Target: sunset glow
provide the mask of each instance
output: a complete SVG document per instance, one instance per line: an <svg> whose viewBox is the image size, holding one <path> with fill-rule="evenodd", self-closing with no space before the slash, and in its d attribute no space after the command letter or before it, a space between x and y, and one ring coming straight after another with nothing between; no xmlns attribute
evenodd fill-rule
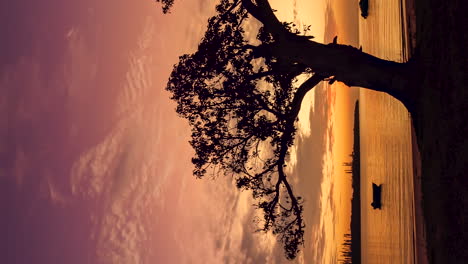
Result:
<svg viewBox="0 0 468 264"><path fill-rule="evenodd" d="M466 89L468 67L465 1L384 0L93 0L63 1L57 0L25 1L0 1L0 175L1 264L199 264L458 263L468 258L468 229L463 224L468 222L468 138L468 93Z"/></svg>
<svg viewBox="0 0 468 264"><path fill-rule="evenodd" d="M6 220L11 226L12 247L23 254L15 260L23 263L92 263L286 263L281 245L272 234L255 233L253 200L250 192L239 192L230 178L216 176L211 179L198 180L193 177L191 159L194 153L189 144L190 126L174 112L175 104L164 89L173 66L181 55L194 52L205 31L208 17L214 14L215 1L177 0L170 14L164 15L152 1L127 2L85 3L75 6L63 6L61 12L49 13L46 7L54 4L45 2L36 15L48 23L38 24L23 7L17 7L25 25L24 32L10 37L17 43L30 46L12 51L7 49L9 61L3 64L0 87L10 92L0 98L4 120L9 120L11 127L1 129L8 139L1 143L9 154L8 166L0 172L1 179L6 181L1 190L11 196L12 203L5 206L15 212ZM293 263L309 263L314 259L328 259L336 256L338 244L349 226L350 176L343 173L342 162L348 161L352 142L352 105L349 89L338 83L332 86L320 85L306 96L300 112L296 144L292 147L288 172L295 189L305 198L307 230L306 245ZM280 20L295 23L299 29L311 24L310 34L319 42L326 40L326 1L288 1L274 0L271 4Z"/></svg>

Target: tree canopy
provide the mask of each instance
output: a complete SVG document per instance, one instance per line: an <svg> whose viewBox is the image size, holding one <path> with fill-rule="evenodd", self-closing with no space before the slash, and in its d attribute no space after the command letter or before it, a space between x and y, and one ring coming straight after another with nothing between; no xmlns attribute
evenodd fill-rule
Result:
<svg viewBox="0 0 468 264"><path fill-rule="evenodd" d="M303 208L301 198L295 195L284 171L288 150L293 142L295 131L295 124L302 100L306 93L324 78L320 74L313 75L310 69L298 63L285 63L279 58L263 54L259 48L248 43L243 27L249 14L239 1L232 2L224 0L216 7L219 14L209 19L208 28L195 54L181 56L170 77L167 88L172 94L172 99L177 102L177 113L188 120L192 128L192 139L190 143L195 150L195 157L191 160L195 166L194 173L199 179L210 173L221 173L234 177L238 188L250 190L257 202L257 206L263 213L263 219L259 220L261 231L272 231L284 245L286 257L290 259L294 258L303 242L304 222L302 214ZM264 44L272 43L273 37L262 27L257 36L257 40ZM293 85L296 77L304 73L312 76L299 87ZM285 28L290 29L290 25L284 24Z"/></svg>
<svg viewBox="0 0 468 264"><path fill-rule="evenodd" d="M195 151L192 161L195 166L194 175L201 178L209 174L213 175L224 174L234 178L238 188L251 191L263 218L256 219L262 232L272 231L283 245L287 259L294 259L304 241L304 224L302 198L296 196L285 172L286 161L296 132L295 124L304 95L321 81L344 81L348 84L369 87L392 87L400 82L398 71L393 70L397 64L370 56L353 47L336 44L336 37L334 42L327 45L310 41L314 37L302 35L292 24L279 22L267 0L221 0L216 7L217 14L208 20L208 28L195 53L181 56L170 77L166 89L172 93L172 99L177 102L177 113L188 120L192 130L191 144ZM254 41L246 38L245 28L250 18L258 19L262 24ZM308 76L301 85L294 85L299 75Z"/></svg>

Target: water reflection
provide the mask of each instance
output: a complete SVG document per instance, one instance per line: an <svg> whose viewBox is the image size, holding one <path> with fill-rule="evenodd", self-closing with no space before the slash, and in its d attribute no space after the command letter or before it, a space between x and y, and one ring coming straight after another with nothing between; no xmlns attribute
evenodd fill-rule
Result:
<svg viewBox="0 0 468 264"><path fill-rule="evenodd" d="M402 104L386 94L365 90L361 90L360 95L361 158L361 209L362 263L415 263L415 248L414 244L415 230L414 192L411 141L411 127L409 114ZM369 18L360 20L360 43L365 51L385 59L402 61L407 47L403 47L401 9L401 2L397 0L384 1L369 1L371 8ZM374 210L370 204L374 201L372 183L383 186L381 196L381 210Z"/></svg>

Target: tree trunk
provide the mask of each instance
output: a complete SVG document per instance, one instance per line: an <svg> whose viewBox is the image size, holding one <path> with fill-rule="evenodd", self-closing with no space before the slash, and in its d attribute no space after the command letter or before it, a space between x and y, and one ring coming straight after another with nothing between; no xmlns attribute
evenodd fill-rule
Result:
<svg viewBox="0 0 468 264"><path fill-rule="evenodd" d="M411 63L399 63L380 59L369 54L364 53L358 49L351 46L341 45L335 43L327 44L323 44L312 41L304 36L299 36L291 32L278 20L270 6L268 0L255 0L255 4L250 0L241 0L242 4L252 16L256 18L263 24L266 31L271 33L275 42L266 45L267 52L276 57L289 62L290 64L299 63L311 68L314 72L324 76L333 77L349 86L357 86L387 93L399 100L409 108L415 101L417 94L415 91L410 91L411 86L410 83L412 70Z"/></svg>
<svg viewBox="0 0 468 264"><path fill-rule="evenodd" d="M303 64L322 76L333 76L336 80L344 83L349 86L357 86L387 93L406 104L410 103L412 95L409 91L410 69L410 63L401 63L380 59L351 46L335 44L321 44L302 38L296 36L296 38L291 38L275 43L271 48L272 55L291 62Z"/></svg>

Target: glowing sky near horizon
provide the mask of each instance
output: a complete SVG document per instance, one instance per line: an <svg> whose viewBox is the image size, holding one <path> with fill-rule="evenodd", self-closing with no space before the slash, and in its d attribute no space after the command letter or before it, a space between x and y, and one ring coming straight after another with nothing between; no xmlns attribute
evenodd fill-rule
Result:
<svg viewBox="0 0 468 264"><path fill-rule="evenodd" d="M206 28L206 20L214 11L214 0L176 0L171 14L164 16L151 0L129 4L125 1L82 1L71 4L59 4L52 0L37 4L8 6L9 13L3 16L16 30L2 28L2 36L6 36L2 56L0 83L0 113L7 124L0 128L2 138L0 172L2 207L8 214L1 221L8 229L2 245L10 253L1 256L0 262L12 263L286 263L281 247L272 235L254 233L252 200L249 193L238 191L228 178L196 180L191 174L192 166L190 162L193 152L188 143L190 130L186 122L178 117L164 87L173 65L181 54L194 52ZM334 235L343 232L345 224L335 228L325 224L335 222L340 209L340 218L345 219L346 205L337 210L330 207L339 203L338 193L346 188L346 183L334 180L338 174L334 172L349 151L349 138L340 137L349 127L347 111L353 107L346 104L349 96L343 87L329 89L322 88L307 95L300 114L300 132L291 156L291 179L309 200L306 206L307 229L306 246L294 263L307 263L314 259L325 259L333 253L337 239ZM280 18L302 25L311 24L312 33L318 41L326 40L326 1L275 1L271 2Z"/></svg>

